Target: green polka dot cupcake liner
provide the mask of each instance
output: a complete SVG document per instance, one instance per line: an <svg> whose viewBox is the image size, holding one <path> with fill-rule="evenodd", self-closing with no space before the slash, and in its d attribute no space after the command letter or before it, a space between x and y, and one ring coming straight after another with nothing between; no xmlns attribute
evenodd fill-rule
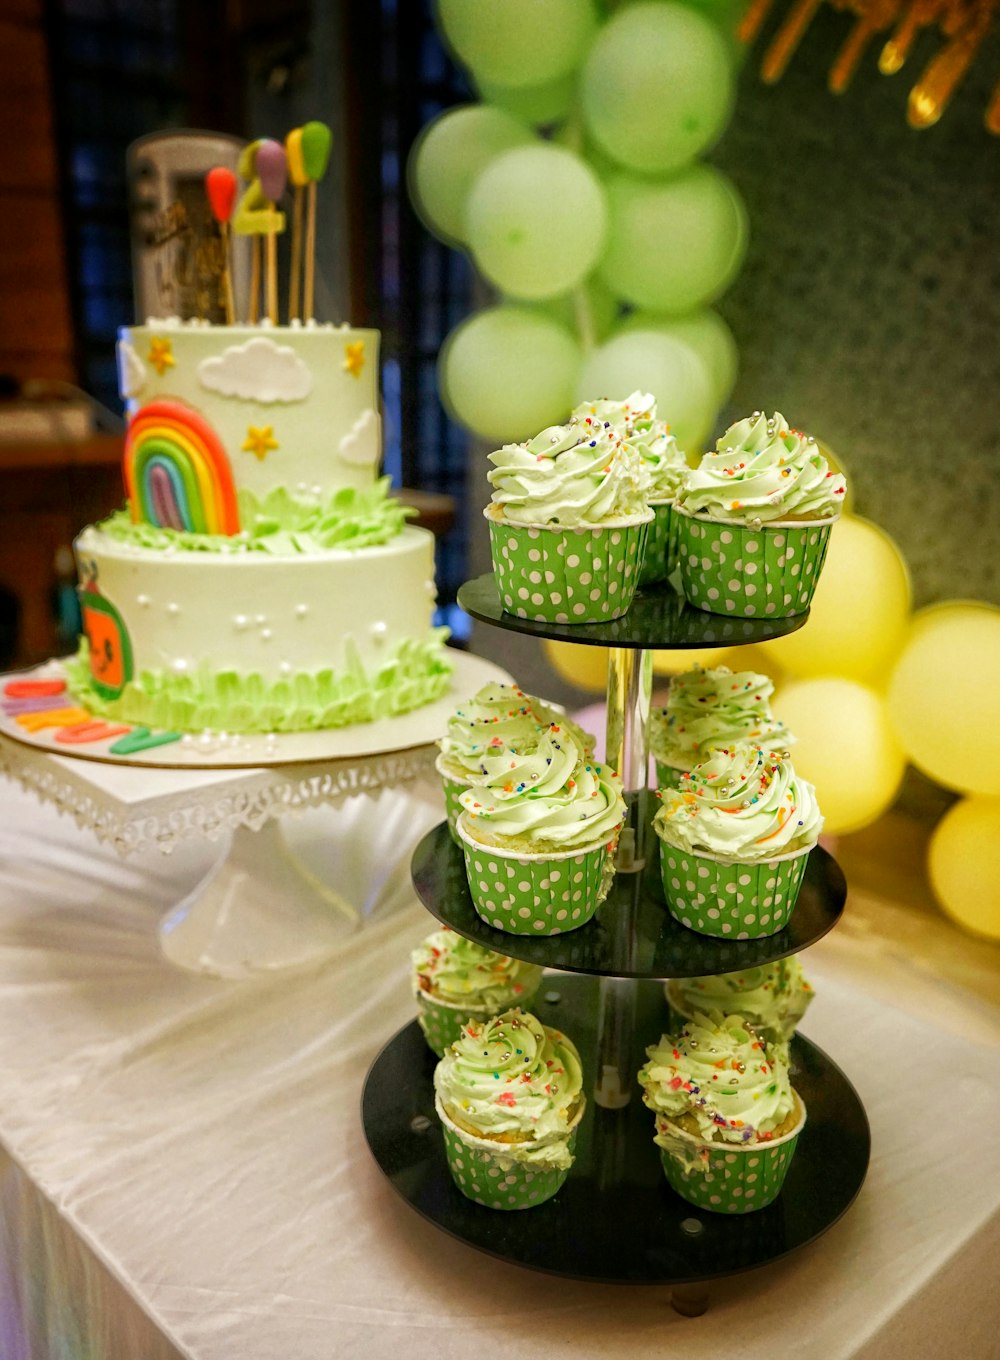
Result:
<svg viewBox="0 0 1000 1360"><path fill-rule="evenodd" d="M490 530L492 557L500 600L504 610L522 619L569 624L583 624L616 619L628 611L639 580L651 511L645 519L593 528L550 525L528 526L499 522L487 512Z"/></svg>
<svg viewBox="0 0 1000 1360"><path fill-rule="evenodd" d="M672 502L654 502L649 505L655 515L648 527L644 557L639 579L639 587L643 588L666 581L676 565L676 522Z"/></svg>
<svg viewBox="0 0 1000 1360"><path fill-rule="evenodd" d="M453 841L457 844L461 844L456 829L457 820L463 809L460 801L461 795L472 785L467 782L457 780L444 771L441 762L443 757L439 756L435 763L435 767L441 778L445 804L445 809L450 833Z"/></svg>
<svg viewBox="0 0 1000 1360"><path fill-rule="evenodd" d="M716 614L758 618L762 617L789 618L808 610L825 559L833 520L766 525L756 528L689 515L676 508L678 564L683 597L698 608Z"/></svg>
<svg viewBox="0 0 1000 1360"><path fill-rule="evenodd" d="M780 1192L793 1157L798 1139L805 1122L805 1108L799 1100L801 1119L790 1133L770 1142L742 1145L711 1143L672 1128L660 1134L670 1145L661 1149L661 1162L665 1176L672 1189L686 1201L708 1211L729 1214L744 1214L765 1208L775 1200Z"/></svg>
<svg viewBox="0 0 1000 1360"><path fill-rule="evenodd" d="M443 1129L445 1148L450 1173L457 1187L468 1199L487 1208L502 1210L518 1210L531 1208L550 1200L565 1183L570 1169L535 1161L529 1162L519 1160L506 1151L494 1151L487 1140L475 1138L456 1127L436 1102ZM569 1135L568 1149L571 1155L576 1145L576 1128Z"/></svg>
<svg viewBox="0 0 1000 1360"><path fill-rule="evenodd" d="M498 929L516 935L552 936L582 927L592 918L607 894L611 877L605 871L609 851L606 843L555 854L524 854L483 845L467 834L461 820L457 830L463 846L470 893L476 913L482 920Z"/></svg>
<svg viewBox="0 0 1000 1360"><path fill-rule="evenodd" d="M525 991L517 996L512 996L501 1004L491 1007L460 1005L438 1001L421 991L416 994L418 1022L430 1049L440 1058L459 1037L463 1027L469 1019L484 1021L514 1005L529 1010L536 991Z"/></svg>
<svg viewBox="0 0 1000 1360"><path fill-rule="evenodd" d="M703 935L739 940L768 937L783 929L792 917L812 846L775 859L751 863L727 862L681 850L660 839L660 870L662 884L670 915L681 924Z"/></svg>

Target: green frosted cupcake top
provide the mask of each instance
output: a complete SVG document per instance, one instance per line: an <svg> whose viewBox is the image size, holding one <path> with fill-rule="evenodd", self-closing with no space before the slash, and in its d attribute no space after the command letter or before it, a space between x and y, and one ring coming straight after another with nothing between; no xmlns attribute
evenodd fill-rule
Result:
<svg viewBox="0 0 1000 1360"><path fill-rule="evenodd" d="M564 850L612 839L626 814L620 779L608 766L587 758L571 735L550 729L543 734L535 751L483 758L483 774L460 797L461 804L472 820L471 835L476 836L479 827L485 837L516 838L529 853L544 846Z"/></svg>
<svg viewBox="0 0 1000 1360"><path fill-rule="evenodd" d="M839 515L846 490L845 477L832 471L813 438L789 427L780 412L769 416L757 412L731 426L689 475L678 496L681 506L692 514L702 512L714 518L742 524L766 523L789 519L816 519Z"/></svg>
<svg viewBox="0 0 1000 1360"><path fill-rule="evenodd" d="M629 442L636 450L650 478L648 497L650 502L672 501L685 484L690 471L686 458L665 422L655 419L646 429L636 429Z"/></svg>
<svg viewBox="0 0 1000 1360"><path fill-rule="evenodd" d="M685 1016L713 1011L743 1016L753 1028L765 1032L767 1039L789 1040L795 1031L814 995L813 989L804 976L801 964L795 955L754 968L713 976L672 979L667 985L668 998Z"/></svg>
<svg viewBox="0 0 1000 1360"><path fill-rule="evenodd" d="M659 1115L706 1140L742 1144L768 1141L792 1111L794 1104L787 1065L781 1055L772 1053L740 1016L714 1012L696 1014L675 1037L666 1035L647 1050L647 1061L638 1074L645 1104Z"/></svg>
<svg viewBox="0 0 1000 1360"><path fill-rule="evenodd" d="M549 427L524 444L509 444L490 454L493 513L514 524L600 527L605 523L645 516L649 477L637 453L625 441L622 432L609 422L590 415L572 419L567 425Z"/></svg>
<svg viewBox="0 0 1000 1360"><path fill-rule="evenodd" d="M656 419L656 399L652 394L636 391L623 400L604 398L581 402L572 411L571 420L584 421L589 417L608 424L625 436L631 436L637 428L647 428Z"/></svg>
<svg viewBox="0 0 1000 1360"><path fill-rule="evenodd" d="M681 777L679 788L663 791L661 807L654 819L654 828L665 843L688 852L741 861L764 860L814 845L824 824L811 783L797 776L790 761L782 755L748 744L719 748Z"/></svg>
<svg viewBox="0 0 1000 1360"><path fill-rule="evenodd" d="M581 729L564 714L535 697L524 693L516 686L492 681L456 710L448 721L447 735L438 743L447 766L457 778L472 779L487 772L482 762L486 756L495 757L511 751L526 753L535 749L543 733L551 727L568 732L584 750L593 750L595 738Z"/></svg>
<svg viewBox="0 0 1000 1360"><path fill-rule="evenodd" d="M467 1003L473 1010L507 1008L532 995L539 985L543 971L541 967L520 961L482 947L446 928L430 933L411 954L413 989L433 1000L456 1006Z"/></svg>
<svg viewBox="0 0 1000 1360"><path fill-rule="evenodd" d="M726 666L709 669L696 667L671 679L665 708L654 711L651 723L651 749L654 756L676 766L689 768L714 748L743 741L783 750L795 740L786 727L772 715L770 705L774 685L769 678L751 671L733 672Z"/></svg>
<svg viewBox="0 0 1000 1360"><path fill-rule="evenodd" d="M579 1055L573 1043L560 1031L543 1026L535 1016L515 1008L487 1021L470 1020L438 1064L434 1076L435 1089L446 1111L483 1136L515 1135L539 1144L566 1136L582 1097L582 1075Z"/></svg>

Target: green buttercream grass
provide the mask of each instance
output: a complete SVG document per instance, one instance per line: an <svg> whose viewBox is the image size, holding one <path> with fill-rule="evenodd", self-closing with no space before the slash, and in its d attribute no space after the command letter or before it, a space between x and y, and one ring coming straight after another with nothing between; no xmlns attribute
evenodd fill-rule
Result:
<svg viewBox="0 0 1000 1360"><path fill-rule="evenodd" d="M108 537L131 546L156 551L179 551L224 554L267 553L278 556L307 555L336 549L353 550L371 547L390 541L404 529L406 520L417 512L390 497L390 477L384 477L365 489L345 487L322 499L298 496L280 486L261 498L246 489L238 492L241 532L232 536L191 533L133 521L128 509L117 511L98 526Z"/></svg>
<svg viewBox="0 0 1000 1360"><path fill-rule="evenodd" d="M94 713L143 725L190 732L208 730L242 733L290 732L329 729L405 713L437 699L447 691L452 668L444 645L450 630L437 627L423 640L407 639L393 650L375 672L369 675L349 639L346 645L348 665L341 671L300 672L273 682L256 673L202 670L183 674L146 670L127 683L120 695L112 700L103 699L92 689L88 643L82 638L77 656L65 662L69 689Z"/></svg>

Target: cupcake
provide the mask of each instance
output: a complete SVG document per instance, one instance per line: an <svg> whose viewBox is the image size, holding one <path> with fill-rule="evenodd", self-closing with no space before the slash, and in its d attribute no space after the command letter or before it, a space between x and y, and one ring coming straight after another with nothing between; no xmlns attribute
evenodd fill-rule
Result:
<svg viewBox="0 0 1000 1360"><path fill-rule="evenodd" d="M665 992L672 1018L680 1026L697 1014L718 1011L726 1015L739 1015L764 1040L773 1056L780 1053L787 1063L789 1042L814 996L813 989L804 976L801 964L795 955L754 968L720 975L669 980L665 985Z"/></svg>
<svg viewBox="0 0 1000 1360"><path fill-rule="evenodd" d="M513 1006L528 1007L540 985L543 969L486 949L445 927L428 935L411 954L413 990L418 1009L418 1021L430 1048L440 1057L459 1037L464 1023L470 1019L482 1022Z"/></svg>
<svg viewBox="0 0 1000 1360"><path fill-rule="evenodd" d="M710 669L696 667L671 679L666 706L652 712L650 726L650 748L656 763L658 787L676 786L681 774L706 757L714 748L744 741L771 748L784 749L795 740L786 727L771 714L770 700L774 687L769 677L748 671L734 673L724 665Z"/></svg>
<svg viewBox="0 0 1000 1360"><path fill-rule="evenodd" d="M832 471L813 438L789 428L780 412L768 417L759 412L731 426L717 443L715 451L706 453L678 493L676 505L679 568L684 597L707 612L755 617L789 618L808 609L824 561L830 530L840 512L847 487L843 476Z"/></svg>
<svg viewBox="0 0 1000 1360"><path fill-rule="evenodd" d="M493 561L502 608L522 618L557 623L581 624L618 618L627 611L636 587L643 556L647 526L654 516L645 503L649 477L640 459L612 423L588 414L546 429L526 443L505 445L490 455L492 502L484 512L489 523Z"/></svg>
<svg viewBox="0 0 1000 1360"><path fill-rule="evenodd" d="M483 759L484 774L460 798L463 810L456 827L463 846L471 896L478 916L497 928L515 934L553 935L585 925L605 898L613 875L613 854L626 810L619 777L607 766L587 757L570 734L548 729L531 754L510 753Z"/></svg>
<svg viewBox="0 0 1000 1360"><path fill-rule="evenodd" d="M772 935L786 926L794 908L811 849L816 845L823 823L812 785L797 776L787 756L745 743L717 749L682 777L678 788L665 790L653 825L660 842L660 873L670 914L682 924L702 934L735 939L757 938Z"/></svg>
<svg viewBox="0 0 1000 1360"><path fill-rule="evenodd" d="M440 754L436 761L436 768L442 779L447 815L452 838L458 843L455 824L461 809L458 799L480 773L484 754L501 755L509 751L529 752L534 749L542 733L551 726L570 732L584 750L593 751L596 738L584 732L558 707L526 694L516 686L493 681L454 711L448 723L446 736L439 741Z"/></svg>
<svg viewBox="0 0 1000 1360"><path fill-rule="evenodd" d="M576 1132L585 1109L579 1054L570 1040L559 1031L543 1026L533 1015L515 1008L487 1021L470 1020L439 1063L434 1073L435 1106L443 1127L447 1160L454 1181L465 1196L487 1207L507 1210L529 1208L552 1197L561 1188L572 1164Z"/></svg>
<svg viewBox="0 0 1000 1360"><path fill-rule="evenodd" d="M647 1061L638 1074L644 1102L656 1115L654 1142L660 1147L663 1170L672 1188L686 1200L706 1210L723 1213L745 1213L768 1206L779 1194L805 1120L805 1105L790 1084L787 1063L780 1053L772 1051L741 1016L714 1012L696 1014L676 1036L665 1035L647 1051Z"/></svg>

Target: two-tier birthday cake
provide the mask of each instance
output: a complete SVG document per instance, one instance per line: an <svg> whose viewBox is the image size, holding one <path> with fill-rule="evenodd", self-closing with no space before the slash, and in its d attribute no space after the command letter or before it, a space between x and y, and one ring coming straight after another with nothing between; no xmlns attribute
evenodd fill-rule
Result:
<svg viewBox="0 0 1000 1360"><path fill-rule="evenodd" d="M124 461L128 507L82 533L76 543L84 633L80 654L68 666L71 689L89 711L111 718L181 731L278 732L338 727L405 712L438 698L449 686L444 630L431 627L435 597L432 535L406 523L406 513L379 477L378 332L312 323L228 326L154 319L119 332L119 387L129 415Z"/></svg>

